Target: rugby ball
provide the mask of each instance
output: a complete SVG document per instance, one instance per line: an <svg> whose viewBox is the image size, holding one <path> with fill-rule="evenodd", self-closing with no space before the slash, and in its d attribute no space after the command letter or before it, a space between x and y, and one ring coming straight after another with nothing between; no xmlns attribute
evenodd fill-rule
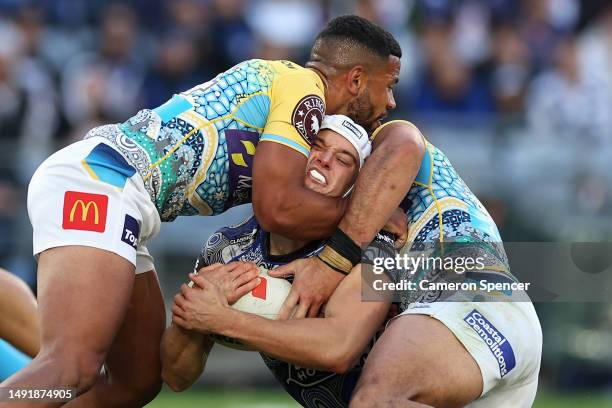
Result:
<svg viewBox="0 0 612 408"><path fill-rule="evenodd" d="M268 275L268 270L260 267L260 275L261 283L254 289L242 297L230 307L243 312L255 314L264 318L273 319L277 318L283 303L291 290L291 285L286 279L272 277ZM216 342L230 348L249 351L255 350L237 340L232 338L215 334L208 335Z"/></svg>

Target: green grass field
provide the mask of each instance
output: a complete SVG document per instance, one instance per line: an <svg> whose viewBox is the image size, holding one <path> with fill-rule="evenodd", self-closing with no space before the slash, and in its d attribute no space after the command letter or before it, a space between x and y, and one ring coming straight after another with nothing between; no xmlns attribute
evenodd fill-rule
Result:
<svg viewBox="0 0 612 408"><path fill-rule="evenodd" d="M161 394L146 408L204 408L208 407L219 408L242 408L246 407L261 408L294 408L298 406L288 395L281 391L271 390L247 390L243 389L231 390L199 390L176 394L164 388ZM561 394L548 391L540 391L533 408L601 408L612 407L612 396L605 396L601 394Z"/></svg>

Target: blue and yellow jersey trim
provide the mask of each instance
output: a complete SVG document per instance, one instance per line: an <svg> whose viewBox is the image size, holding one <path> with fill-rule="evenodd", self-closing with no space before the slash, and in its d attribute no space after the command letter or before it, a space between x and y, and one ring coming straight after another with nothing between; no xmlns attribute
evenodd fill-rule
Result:
<svg viewBox="0 0 612 408"><path fill-rule="evenodd" d="M109 139L140 173L163 221L169 221L180 215L207 215L218 214L236 205L250 202L253 157L259 142L269 142L281 144L307 157L325 111L325 85L317 73L288 61L247 60L220 74L213 79L174 96L164 104L152 110L143 110L118 127L122 134L136 144L138 151L133 148L131 142L123 143L110 132L95 132ZM84 163L85 169L94 177L100 176L88 163ZM121 180L111 180L119 187Z"/></svg>
<svg viewBox="0 0 612 408"><path fill-rule="evenodd" d="M445 155L425 138L415 125L408 121L402 120L393 120L382 125L373 132L371 137L373 141L384 127L394 124L402 123L418 131L426 147L420 167L412 186L402 204L407 213L411 227L410 238L414 239L425 226L437 232L437 240L441 243L445 243L445 212L458 210L468 214L470 226L489 236L493 240L502 241L495 225L486 210L459 176ZM437 227L433 228L432 223L435 219Z"/></svg>
<svg viewBox="0 0 612 408"><path fill-rule="evenodd" d="M100 142L81 162L86 171L92 178L114 186L119 190L123 189L128 179L134 175L136 171L117 150L106 144Z"/></svg>

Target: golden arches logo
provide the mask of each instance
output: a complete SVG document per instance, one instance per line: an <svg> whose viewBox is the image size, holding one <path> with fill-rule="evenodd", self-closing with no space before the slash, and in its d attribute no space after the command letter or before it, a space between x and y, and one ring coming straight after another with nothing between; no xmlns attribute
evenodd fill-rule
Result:
<svg viewBox="0 0 612 408"><path fill-rule="evenodd" d="M88 218L90 206L93 206L94 210L94 225L99 225L99 209L97 203L93 201L88 201L86 205L83 200L79 199L74 202L74 203L70 212L69 219L70 222L73 222L75 217L77 207L81 207L81 221L85 222Z"/></svg>

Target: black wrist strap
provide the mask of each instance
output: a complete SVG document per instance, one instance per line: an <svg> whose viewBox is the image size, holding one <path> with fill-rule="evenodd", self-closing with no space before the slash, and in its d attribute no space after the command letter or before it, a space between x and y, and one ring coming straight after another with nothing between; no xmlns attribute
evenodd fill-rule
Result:
<svg viewBox="0 0 612 408"><path fill-rule="evenodd" d="M327 246L333 249L340 255L348 260L354 266L361 262L361 248L343 231L338 227L330 239Z"/></svg>
<svg viewBox="0 0 612 408"><path fill-rule="evenodd" d="M325 247L317 256L326 264L336 271L346 274L350 273L353 267L361 262L361 249L354 241L339 228L337 228Z"/></svg>

